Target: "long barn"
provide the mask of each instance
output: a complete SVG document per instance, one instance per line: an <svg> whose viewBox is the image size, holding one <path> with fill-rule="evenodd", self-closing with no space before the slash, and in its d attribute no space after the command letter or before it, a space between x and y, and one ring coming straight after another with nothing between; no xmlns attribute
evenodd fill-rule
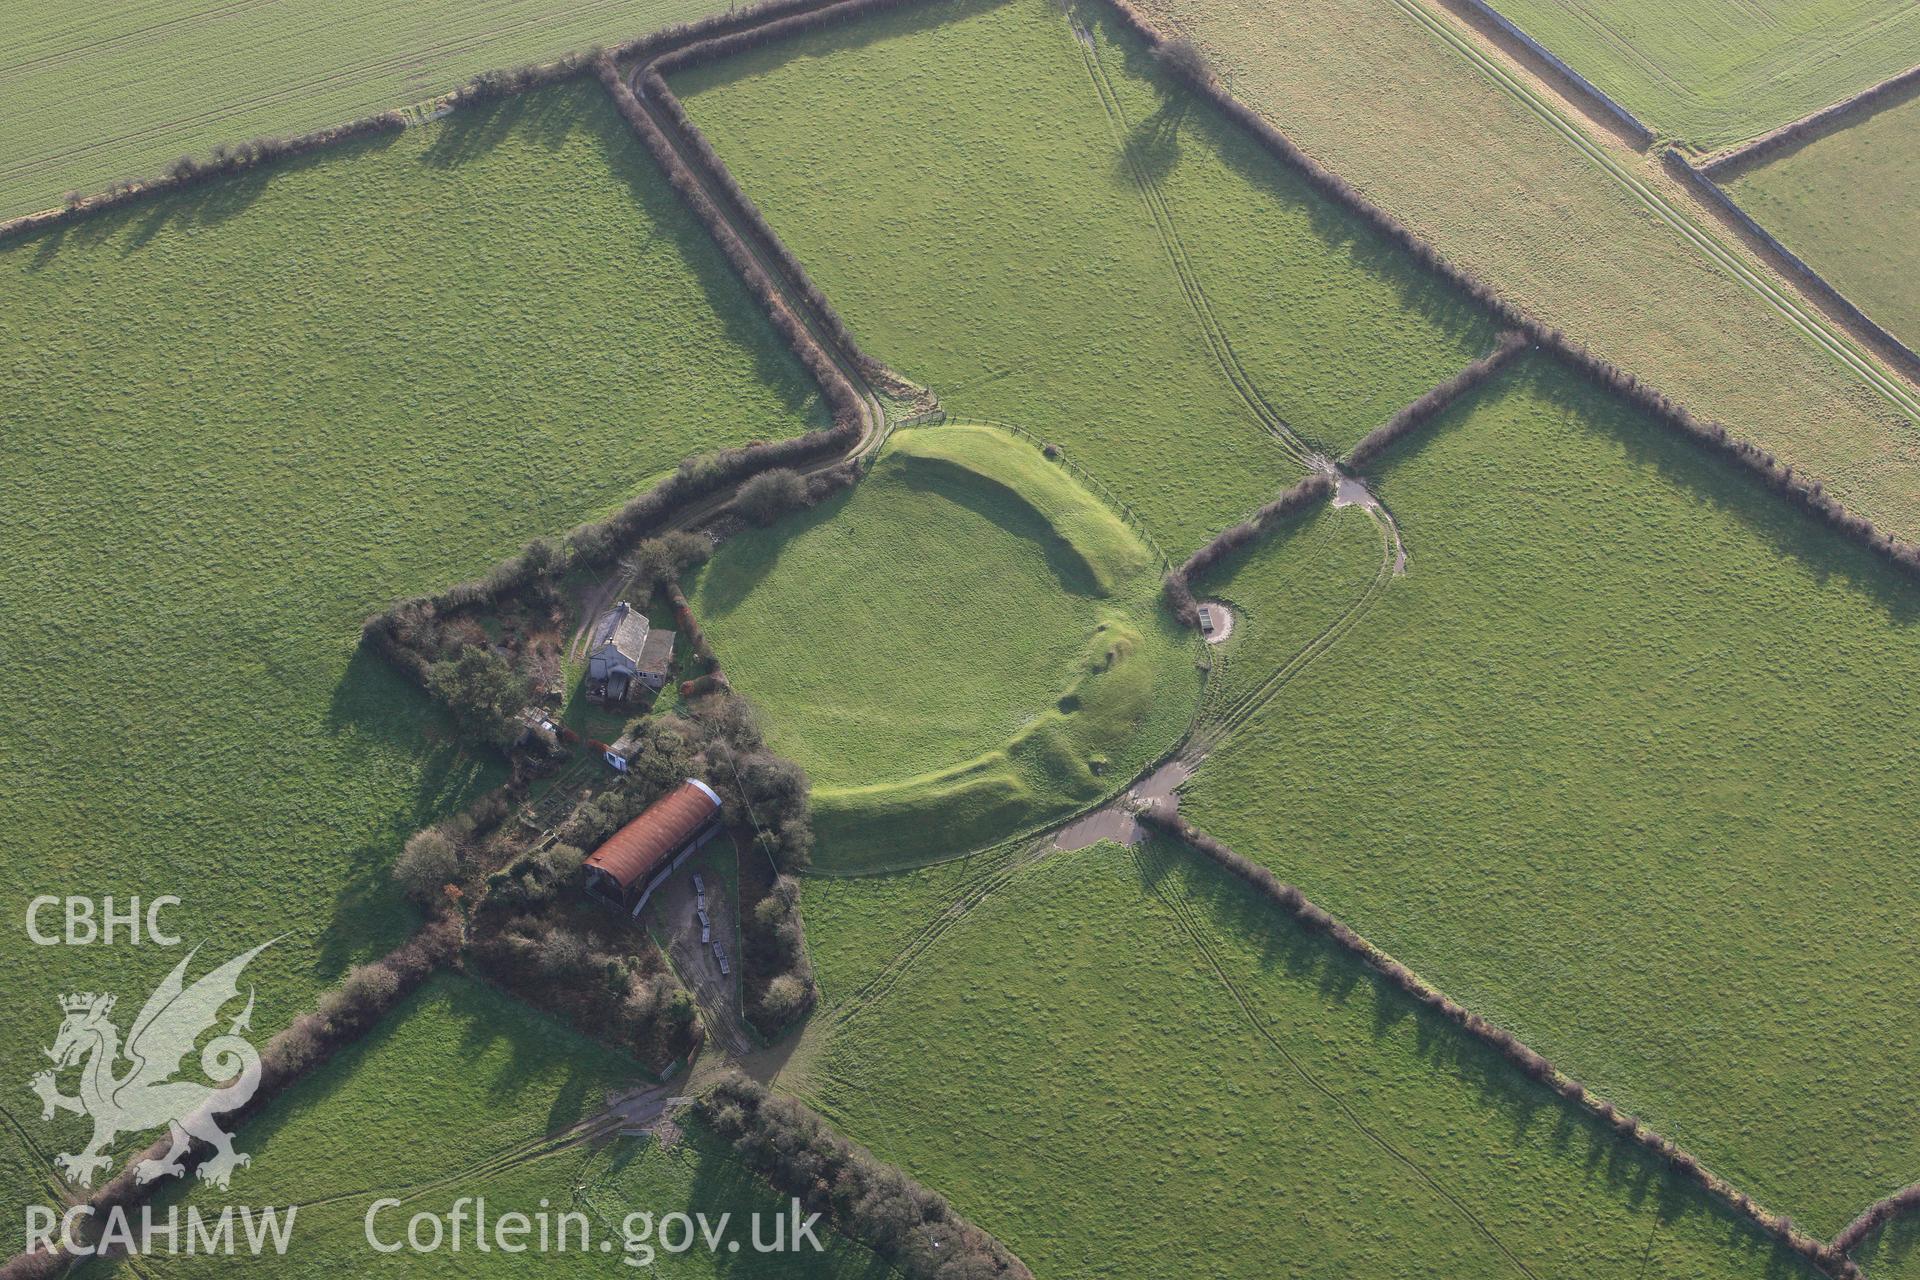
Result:
<svg viewBox="0 0 1920 1280"><path fill-rule="evenodd" d="M650 895L683 861L719 832L722 804L717 794L703 781L689 778L660 798L593 851L584 862L587 892L606 904L637 917Z"/></svg>

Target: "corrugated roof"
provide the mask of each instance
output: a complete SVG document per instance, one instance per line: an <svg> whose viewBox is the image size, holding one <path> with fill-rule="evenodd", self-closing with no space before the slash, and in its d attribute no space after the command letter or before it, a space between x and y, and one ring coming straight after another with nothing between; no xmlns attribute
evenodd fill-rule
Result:
<svg viewBox="0 0 1920 1280"><path fill-rule="evenodd" d="M619 883L624 893L646 879L719 813L721 806L717 797L704 783L689 778L672 791L661 797L607 840L586 859L586 865L600 869Z"/></svg>

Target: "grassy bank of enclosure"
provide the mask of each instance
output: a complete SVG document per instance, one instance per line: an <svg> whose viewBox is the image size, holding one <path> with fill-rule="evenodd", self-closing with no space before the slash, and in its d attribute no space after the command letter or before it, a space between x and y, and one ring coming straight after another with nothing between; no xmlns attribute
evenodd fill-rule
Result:
<svg viewBox="0 0 1920 1280"><path fill-rule="evenodd" d="M1410 573L1390 586L1359 632L1290 684L1189 783L1186 813L1204 828L1263 861L1454 998L1513 1030L1559 1066L1690 1149L1719 1174L1823 1236L1910 1174L1916 1144L1894 1116L1920 1048L1905 1026L1914 946L1901 866L1920 807L1906 781L1920 760L1906 722L1920 663L1920 591L1667 432L1531 356L1402 445L1375 468L1411 551Z"/></svg>
<svg viewBox="0 0 1920 1280"><path fill-rule="evenodd" d="M114 179L157 173L179 155L268 134L294 134L434 96L481 72L627 38L726 9L712 0L645 0L637 5L598 0L577 4L543 0L438 0L401 6L350 0L324 9L272 4L221 5L204 0L149 0L129 5L78 8L51 0L25 0L9 8L7 29L0 36L0 80L8 85L8 110L0 125L0 219L55 204L68 189L91 191Z"/></svg>
<svg viewBox="0 0 1920 1280"><path fill-rule="evenodd" d="M674 460L702 448L791 435L821 420L815 392L593 87L564 88L116 211L0 250L0 398L8 405L0 453L0 813L10 919L37 893L180 895L169 925L213 954L288 933L248 973L260 988L254 1028L270 1035L350 963L386 951L414 922L386 874L401 841L496 775L453 745L452 729L403 679L358 646L360 620L389 600L476 575L528 539L606 511ZM113 986L128 1017L175 957L162 949L0 948L0 1009L15 1034L0 1049L0 1069L22 1081L59 1022L57 993ZM80 1122L44 1127L25 1093L0 1103L53 1151L72 1150Z"/></svg>
<svg viewBox="0 0 1920 1280"><path fill-rule="evenodd" d="M630 1212L732 1214L745 1233L747 1215L784 1207L767 1187L743 1171L726 1145L697 1124L670 1150L638 1137L565 1147L552 1138L605 1107L608 1093L640 1085L631 1062L471 980L443 975L405 1002L365 1041L318 1070L244 1129L236 1145L254 1157L226 1194L181 1186L163 1193L155 1208L195 1202L213 1213L230 1198L254 1205L299 1205L291 1249L273 1262L273 1274L301 1277L352 1275L459 1276L483 1269L546 1275L634 1275L622 1249L622 1221ZM366 1214L378 1198L400 1199L374 1219L381 1243L403 1242L413 1213L447 1215L459 1197L484 1197L490 1223L509 1213L586 1213L592 1234L587 1250L478 1255L470 1205L461 1250L376 1252L366 1239ZM885 1276L871 1256L822 1226L823 1254L758 1255L747 1246L715 1258L701 1246L679 1258L660 1253L654 1270L674 1276ZM222 1275L233 1262L217 1258L150 1259L112 1274ZM611 1253L598 1250L601 1238L616 1243Z"/></svg>
<svg viewBox="0 0 1920 1280"><path fill-rule="evenodd" d="M1066 16L1036 0L915 7L816 32L673 75L694 120L873 354L939 393L951 411L1013 421L1056 443L1136 509L1171 551L1189 548L1279 490L1299 470L1266 430L1275 419L1328 448L1340 448L1484 348L1491 337L1479 312L1346 217L1172 84L1093 9L1087 43L1077 42Z"/></svg>
<svg viewBox="0 0 1920 1280"><path fill-rule="evenodd" d="M1496 84L1415 16L1419 6L1361 0L1298 0L1277 23L1270 6L1243 0L1154 0L1153 8L1180 21L1227 76L1235 93L1279 124L1300 145L1413 227L1451 260L1499 287L1508 297L1709 418L1723 421L1824 481L1854 509L1905 537L1920 534L1920 424L1899 412L1645 205L1526 102ZM1665 180L1650 162L1632 176L1659 189Z"/></svg>
<svg viewBox="0 0 1920 1280"><path fill-rule="evenodd" d="M819 1103L849 1135L923 1176L1044 1275L1171 1277L1558 1275L1609 1277L1806 1275L1741 1222L1718 1212L1623 1143L1393 991L1321 938L1306 934L1213 866L1157 842L1133 857L1109 844L1050 858L1013 877L931 944L890 989L835 1032L809 1084ZM829 915L809 914L816 935Z"/></svg>
<svg viewBox="0 0 1920 1280"><path fill-rule="evenodd" d="M1750 214L1857 305L1911 346L1920 343L1920 239L1909 232L1920 216L1920 98L1917 93L1745 173L1731 183L1732 195Z"/></svg>
<svg viewBox="0 0 1920 1280"><path fill-rule="evenodd" d="M916 861L976 848L1110 791L1175 742L1191 713L1199 686L1193 641L1155 606L1160 564L1138 536L1057 464L1017 437L981 426L951 425L901 432L855 491L773 526L735 536L700 573L691 599L734 683L763 708L772 745L807 768L813 779L819 865L830 870Z"/></svg>
<svg viewBox="0 0 1920 1280"><path fill-rule="evenodd" d="M1748 139L1847 97L1920 62L1920 12L1898 0L1768 0L1738 6L1700 0L1665 5L1652 0L1493 0L1494 8L1657 130L1707 151Z"/></svg>

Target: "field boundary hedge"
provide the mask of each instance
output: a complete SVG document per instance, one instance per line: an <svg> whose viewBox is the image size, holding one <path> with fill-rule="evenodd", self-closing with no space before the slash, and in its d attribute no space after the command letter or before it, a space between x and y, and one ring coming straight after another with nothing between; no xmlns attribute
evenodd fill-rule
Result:
<svg viewBox="0 0 1920 1280"><path fill-rule="evenodd" d="M1803 478L1770 451L1736 435L1721 422L1696 418L1688 409L1501 296L1491 285L1449 261L1403 222L1307 154L1271 122L1234 97L1213 77L1203 58L1186 39L1165 37L1130 0L1105 0L1128 28L1180 79L1230 121L1245 129L1270 155L1297 170L1316 189L1484 307L1507 328L1518 329L1594 383L1621 395L1639 408L1747 470L1762 485L1908 573L1920 578L1920 546L1882 532L1868 518L1855 514L1826 492L1821 481Z"/></svg>
<svg viewBox="0 0 1920 1280"><path fill-rule="evenodd" d="M1470 1037L1495 1050L1522 1073L1607 1125L1614 1133L1637 1144L1809 1263L1843 1280L1864 1280L1861 1272L1840 1248L1800 1231L1789 1218L1767 1210L1707 1168L1689 1152L1595 1094L1508 1031L1457 1003L1268 869L1192 825L1173 808L1157 803L1143 807L1138 816L1145 825L1172 837L1249 885L1260 895L1291 914L1304 929L1325 936L1373 970L1397 990L1434 1011Z"/></svg>
<svg viewBox="0 0 1920 1280"><path fill-rule="evenodd" d="M457 954L461 945L459 922L444 916L430 920L383 958L353 968L338 986L326 992L315 1009L297 1016L288 1026L269 1040L262 1051L260 1083L249 1101L232 1111L223 1113L226 1129L236 1132L306 1074L370 1032L402 1000ZM131 1212L171 1185L165 1178L139 1184L135 1168L141 1160L162 1161L172 1144L165 1134L126 1162L119 1173L84 1201L94 1212L76 1224L74 1235L80 1243L98 1244L112 1211ZM0 1269L0 1280L50 1280L71 1268L74 1255L37 1249L14 1254ZM181 1154L183 1180L213 1152L211 1148L196 1142Z"/></svg>
<svg viewBox="0 0 1920 1280"><path fill-rule="evenodd" d="M95 193L71 192L63 205L0 221L0 246L17 236L65 225L124 204L188 187L212 177L228 176L265 164L363 137L404 130L410 123L407 104L342 123L291 136L268 135L242 142L215 146L203 160L184 154L162 175L118 179ZM594 46L551 61L485 71L449 92L427 100L426 106L457 109L539 89L585 74L604 49ZM770 0L761 4L734 9L699 20L661 28L613 46L610 51L616 57L627 58L820 6L825 0Z"/></svg>
<svg viewBox="0 0 1920 1280"><path fill-rule="evenodd" d="M1439 383L1399 410L1355 444L1344 461L1346 467L1357 472L1373 461L1395 442L1440 414L1463 394L1483 382L1531 344L1531 339L1521 330L1507 330L1500 335L1493 349L1485 355L1470 362L1450 378Z"/></svg>
<svg viewBox="0 0 1920 1280"><path fill-rule="evenodd" d="M1792 150L1853 123L1852 117L1870 113L1880 108L1886 99L1899 97L1907 90L1920 91L1920 66L1915 66L1837 102L1775 129L1731 150L1710 158L1698 166L1700 171L1717 181L1727 181L1765 163L1784 151Z"/></svg>
<svg viewBox="0 0 1920 1280"><path fill-rule="evenodd" d="M1709 177L1706 170L1691 163L1684 154L1669 146L1662 153L1663 164L1703 200L1733 221L1738 228L1759 244L1762 252L1782 274L1792 277L1813 295L1834 309L1891 363L1920 378L1920 354L1865 313L1819 273L1744 210L1723 187Z"/></svg>
<svg viewBox="0 0 1920 1280"><path fill-rule="evenodd" d="M1544 64L1551 77L1562 81L1566 96L1582 100L1618 125L1642 151L1651 145L1657 135L1629 110L1525 32L1521 27L1484 0L1443 0L1450 8L1467 10L1495 29L1487 34L1504 38L1520 46L1521 52Z"/></svg>
<svg viewBox="0 0 1920 1280"><path fill-rule="evenodd" d="M1870 1205L1834 1237L1830 1247L1841 1254L1848 1254L1874 1232L1901 1216L1920 1208L1920 1182L1902 1188Z"/></svg>
<svg viewBox="0 0 1920 1280"><path fill-rule="evenodd" d="M1169 571L1163 579L1162 596L1169 609L1185 625L1198 626L1197 602L1192 592L1192 581L1233 551L1252 542L1273 522L1332 497L1337 487L1336 475L1329 471L1315 471L1278 494L1275 498L1258 508L1247 518L1223 530L1189 556L1185 562Z"/></svg>
<svg viewBox="0 0 1920 1280"><path fill-rule="evenodd" d="M679 44L639 64L634 71L650 102L658 103L685 144L705 170L733 212L751 231L825 328L832 341L868 381L905 395L917 390L865 352L832 303L740 185L665 79L665 73L719 59L737 52L815 28L840 24L868 14L924 0L839 0L821 7L810 6L771 16L765 22Z"/></svg>
<svg viewBox="0 0 1920 1280"><path fill-rule="evenodd" d="M944 1198L835 1131L824 1119L793 1097L776 1094L736 1070L723 1077L696 1104L696 1114L732 1145L744 1164L784 1195L796 1198L809 1210L823 1212L842 1235L863 1245L910 1280L1034 1280L1027 1266L991 1234L958 1214Z"/></svg>

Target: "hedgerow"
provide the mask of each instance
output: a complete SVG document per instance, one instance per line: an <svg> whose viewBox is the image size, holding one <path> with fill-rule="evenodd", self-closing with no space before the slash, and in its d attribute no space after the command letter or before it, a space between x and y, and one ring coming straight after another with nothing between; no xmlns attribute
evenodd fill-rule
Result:
<svg viewBox="0 0 1920 1280"><path fill-rule="evenodd" d="M1600 1118L1616 1133L1635 1142L1662 1159L1667 1166L1761 1226L1783 1246L1839 1277L1858 1277L1859 1271L1836 1245L1820 1241L1795 1227L1789 1219L1761 1208L1752 1199L1705 1168L1696 1157L1555 1068L1552 1063L1513 1034L1447 997L1268 869L1193 826L1174 809L1155 802L1138 813L1142 824L1175 838L1222 867L1292 915L1305 929L1323 934L1368 965L1401 992L1427 1006L1470 1035L1496 1049L1523 1074Z"/></svg>
<svg viewBox="0 0 1920 1280"><path fill-rule="evenodd" d="M909 1280L1032 1280L1028 1268L988 1232L960 1217L943 1198L833 1131L820 1117L793 1098L775 1094L735 1071L723 1077L697 1104L697 1115L733 1146L748 1168L761 1175L782 1194L798 1198L807 1210L826 1214L839 1232L867 1246Z"/></svg>

